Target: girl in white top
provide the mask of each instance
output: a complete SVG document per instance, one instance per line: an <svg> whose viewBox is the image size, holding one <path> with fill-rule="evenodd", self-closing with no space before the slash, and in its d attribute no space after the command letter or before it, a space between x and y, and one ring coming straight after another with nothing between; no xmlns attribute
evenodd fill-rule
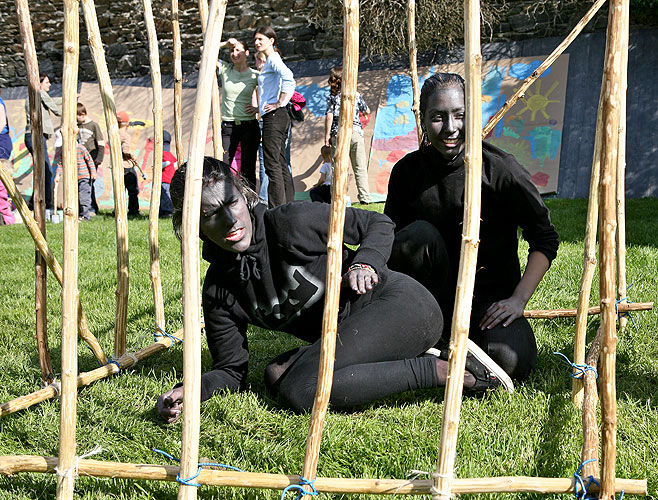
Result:
<svg viewBox="0 0 658 500"><path fill-rule="evenodd" d="M294 192L291 175L288 171L285 150L285 142L290 124L290 120L286 107L295 88L295 82L291 70L284 64L276 47L277 39L275 32L270 26L257 28L254 35L254 45L257 51L264 54L267 59L258 78L259 102L259 109L263 122L262 139L264 163L265 170L269 178L268 195L268 203L271 208L294 200Z"/></svg>

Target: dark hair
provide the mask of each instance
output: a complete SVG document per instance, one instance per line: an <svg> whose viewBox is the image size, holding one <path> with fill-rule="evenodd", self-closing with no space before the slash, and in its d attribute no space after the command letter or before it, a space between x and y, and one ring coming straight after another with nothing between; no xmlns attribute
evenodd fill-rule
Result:
<svg viewBox="0 0 658 500"><path fill-rule="evenodd" d="M202 188L220 181L229 180L244 197L248 207L251 211L260 201L257 194L251 189L243 178L233 173L229 165L224 162L212 157L204 157L202 177ZM180 240L182 236L181 228L187 164L186 162L174 173L170 185L170 192L173 208L172 221L174 232ZM200 235L202 239L205 237Z"/></svg>
<svg viewBox="0 0 658 500"><path fill-rule="evenodd" d="M249 51L249 47L247 43L242 39L236 39L236 42L242 45L245 51Z"/></svg>
<svg viewBox="0 0 658 500"><path fill-rule="evenodd" d="M48 78L50 79L48 74L44 73L45 72L40 72L39 75L39 81L40 83L44 81L47 77Z"/></svg>
<svg viewBox="0 0 658 500"><path fill-rule="evenodd" d="M327 145L323 145L321 148L321 155L330 155L331 153L331 147Z"/></svg>
<svg viewBox="0 0 658 500"><path fill-rule="evenodd" d="M77 105L77 114L87 114L86 108L85 107L82 103L78 102Z"/></svg>
<svg viewBox="0 0 658 500"><path fill-rule="evenodd" d="M268 38L274 39L273 47L276 52L281 53L277 46L278 44L278 38L274 30L271 26L260 26L255 29L254 34L254 38L257 34L261 34Z"/></svg>
<svg viewBox="0 0 658 500"><path fill-rule="evenodd" d="M458 88L465 92L465 83L463 78L459 74L453 73L436 73L425 80L421 90L419 107L421 115L424 115L429 97L438 89Z"/></svg>
<svg viewBox="0 0 658 500"><path fill-rule="evenodd" d="M342 78L342 66L337 66L330 69L330 74L328 79L328 83L330 88L330 95L336 95L341 92Z"/></svg>

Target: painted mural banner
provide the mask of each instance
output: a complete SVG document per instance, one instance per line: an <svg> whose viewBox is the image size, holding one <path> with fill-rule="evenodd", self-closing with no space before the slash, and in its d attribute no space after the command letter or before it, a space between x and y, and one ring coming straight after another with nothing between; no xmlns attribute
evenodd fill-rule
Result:
<svg viewBox="0 0 658 500"><path fill-rule="evenodd" d="M524 99L519 100L498 124L485 140L510 153L530 172L532 180L542 194L554 193L557 189L568 67L568 55L564 54L529 88ZM365 129L366 144L369 145L369 180L372 200L384 201L387 192L388 178L395 163L406 154L418 148L416 124L411 108L412 102L411 79L406 71L393 72L383 70L360 72L358 89L373 112L373 118ZM486 123L523 82L543 61L543 56L488 61L483 64L482 99L482 123ZM322 141L323 122L328 94L327 78L318 77L298 80L298 90L307 100L308 117L304 124L304 136L312 145L313 153L298 150L299 145L293 142L294 150L293 158L310 165L316 156ZM419 69L419 82L421 87L426 78L437 72L455 72L464 75L464 64L428 66ZM354 182L350 180L350 193L354 192ZM304 181L306 177L302 175L299 181Z"/></svg>
<svg viewBox="0 0 658 500"><path fill-rule="evenodd" d="M524 99L518 101L485 140L512 154L530 173L541 194L555 193L557 189L569 55L564 54L528 90ZM411 111L412 91L410 78L407 71L376 70L360 72L357 88L370 108L372 116L363 130L369 163L369 185L372 201L385 201L390 171L398 160L418 147L415 120ZM308 199L308 190L318 181L321 162L320 149L324 142L324 122L329 91L326 76L297 78L297 91L306 97L305 120L292 126L291 163L297 199ZM150 202L154 146L153 133L152 92L149 87L118 84L113 85L117 109L129 112L131 148L147 178L139 180L140 209L146 210ZM482 120L485 124L543 60L543 56L486 61L483 65L482 93L483 97ZM13 147L13 176L23 196L30 196L32 192L32 158L24 144L25 122L25 99L6 100ZM98 84L82 82L79 101L85 105L89 117L99 124L107 142L107 131ZM100 207L107 210L113 207L113 198L109 148L106 141L105 159L100 166L95 188ZM186 155L196 90L185 88L183 92L183 142ZM163 127L173 135L173 89L166 87L163 91ZM435 72L450 71L463 74L463 64L424 67L419 69L419 84ZM356 200L356 185L350 169L347 195ZM206 154L213 154L210 125L206 141ZM52 137L48 142L48 152L51 159L56 155ZM239 156L232 167L239 171ZM60 118L53 117L56 127ZM170 150L175 153L173 141Z"/></svg>

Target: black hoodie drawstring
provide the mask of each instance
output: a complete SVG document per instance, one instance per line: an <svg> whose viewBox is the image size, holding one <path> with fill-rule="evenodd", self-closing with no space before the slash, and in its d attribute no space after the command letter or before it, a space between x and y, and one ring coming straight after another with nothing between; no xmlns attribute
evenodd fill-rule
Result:
<svg viewBox="0 0 658 500"><path fill-rule="evenodd" d="M261 277L260 272L257 266L257 261L255 257L251 255L246 255L241 258L240 271L240 279L243 281L249 281L252 275L253 275L255 279L260 280Z"/></svg>

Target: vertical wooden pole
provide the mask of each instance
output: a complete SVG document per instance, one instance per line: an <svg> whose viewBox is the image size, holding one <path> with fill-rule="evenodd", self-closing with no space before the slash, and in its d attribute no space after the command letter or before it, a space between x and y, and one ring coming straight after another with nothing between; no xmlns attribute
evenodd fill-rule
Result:
<svg viewBox="0 0 658 500"><path fill-rule="evenodd" d="M172 5L171 9L172 21L173 54L174 82L174 135L176 147L176 155L179 165L185 162L182 133L182 55L182 48L180 30L178 0L172 0Z"/></svg>
<svg viewBox="0 0 658 500"><path fill-rule="evenodd" d="M583 440L581 455L581 461L584 465L581 474L582 477L597 476L599 452L599 437L597 421L597 410L598 394L595 373L590 370L585 370L583 376L584 394L584 398L582 410ZM586 360L586 364L596 369L601 347L601 329L599 328L591 347ZM594 461L589 462L587 461L594 459Z"/></svg>
<svg viewBox="0 0 658 500"><path fill-rule="evenodd" d="M593 278L598 262L596 255L596 245L598 221L600 172L601 162L601 147L603 131L602 115L603 95L604 89L602 83L596 122L595 142L590 181L590 185L584 242L584 258L577 306L574 343L574 364L583 364L585 360L586 339L589 303ZM583 380L578 378L572 378L572 402L577 406L581 406L583 402Z"/></svg>
<svg viewBox="0 0 658 500"><path fill-rule="evenodd" d="M343 74L341 92L340 120L335 163L334 180L327 247L327 263L326 286L321 343L321 352L317 388L307 437L302 476L311 482L316 477L323 426L328 407L333 379L335 346L336 341L340 288L342 276L342 256L344 221L346 205L345 197L347 188L349 155L349 147L357 86L359 55L359 0L344 0L343 7L344 22L343 55Z"/></svg>
<svg viewBox="0 0 658 500"><path fill-rule="evenodd" d="M46 234L45 213L45 159L45 152L43 146L42 108L40 90L39 70L29 9L27 0L15 0L27 71L29 108L33 150L33 194L34 216L40 231L45 239ZM35 290L36 336L43 386L49 385L53 380L53 373L47 337L47 298L46 263L38 248L35 252Z"/></svg>
<svg viewBox="0 0 658 500"><path fill-rule="evenodd" d="M617 299L621 299L627 296L626 265L626 240L625 217L625 179L626 157L626 102L628 67L629 21L629 2L624 2L623 8L622 33L623 39L621 77L620 117L619 132L619 139L616 176L617 180L617 192L616 196L617 216L616 248L617 262ZM619 316L619 325L621 332L625 332L628 320L626 316Z"/></svg>
<svg viewBox="0 0 658 500"><path fill-rule="evenodd" d="M204 36L204 47L201 60L189 149L189 158L186 175L182 228L182 246L184 317L185 342L184 347L184 386L182 443L180 477L189 478L196 474L198 469L198 459L200 419L201 369L200 312L200 280L199 247L198 243L202 171L212 89L226 8L227 0L211 0L208 18L208 27ZM178 495L179 500L192 500L197 498L196 487L181 484Z"/></svg>
<svg viewBox="0 0 658 500"><path fill-rule="evenodd" d="M77 162L77 89L79 50L79 0L64 0L64 51L62 125L62 157L64 196L63 281L62 302L61 395L60 418L60 433L57 488L57 500L72 500L75 481L76 467L76 418L78 362L77 358L78 278L78 197Z"/></svg>
<svg viewBox="0 0 658 500"><path fill-rule="evenodd" d="M600 265L600 285L602 344L600 382L602 418L602 426L601 499L612 500L615 494L617 409L616 392L616 347L617 341L615 299L615 242L616 220L616 178L620 112L622 93L622 71L624 39L623 18L624 4L630 0L611 0L609 7L609 21L604 68L604 99L602 111L602 119L604 132L601 155L600 208L600 243L599 247Z"/></svg>
<svg viewBox="0 0 658 500"><path fill-rule="evenodd" d="M152 284L156 325L165 330L165 316L159 256L158 228L161 193L163 148L163 112L161 75L159 57L159 50L151 0L143 0L145 22L149 44L149 55L153 95L154 139L152 186L150 204L149 221L150 276Z"/></svg>
<svg viewBox="0 0 658 500"><path fill-rule="evenodd" d="M223 158L223 151L221 135L221 103L216 71L213 74L213 83L211 99L212 117L213 145L213 153L215 158L222 160ZM198 2L201 19L202 34L205 34L207 26L208 12L208 0L200 0Z"/></svg>
<svg viewBox="0 0 658 500"><path fill-rule="evenodd" d="M125 353L129 283L129 265L126 197L123 173L123 163L114 96L99 29L94 0L82 0L84 15L88 36L89 45L97 73L107 129L110 153L116 220L117 266L117 279L114 354L116 360Z"/></svg>
<svg viewBox="0 0 658 500"><path fill-rule="evenodd" d="M416 7L415 0L408 0L408 36L410 67L410 74L412 86L413 98L412 110L415 116L419 148L421 144L423 132L422 131L419 105L420 95L420 89L418 80L417 59L417 50L415 25Z"/></svg>
<svg viewBox="0 0 658 500"><path fill-rule="evenodd" d="M439 454L432 495L433 499L448 500L452 495L452 487L454 476L454 470L467 346L479 240L481 200L482 152L481 86L480 17L480 7L479 0L464 0L465 17L466 85L465 105L466 115L465 154L465 189L463 231L456 295L456 301L452 324L449 358L449 362Z"/></svg>

